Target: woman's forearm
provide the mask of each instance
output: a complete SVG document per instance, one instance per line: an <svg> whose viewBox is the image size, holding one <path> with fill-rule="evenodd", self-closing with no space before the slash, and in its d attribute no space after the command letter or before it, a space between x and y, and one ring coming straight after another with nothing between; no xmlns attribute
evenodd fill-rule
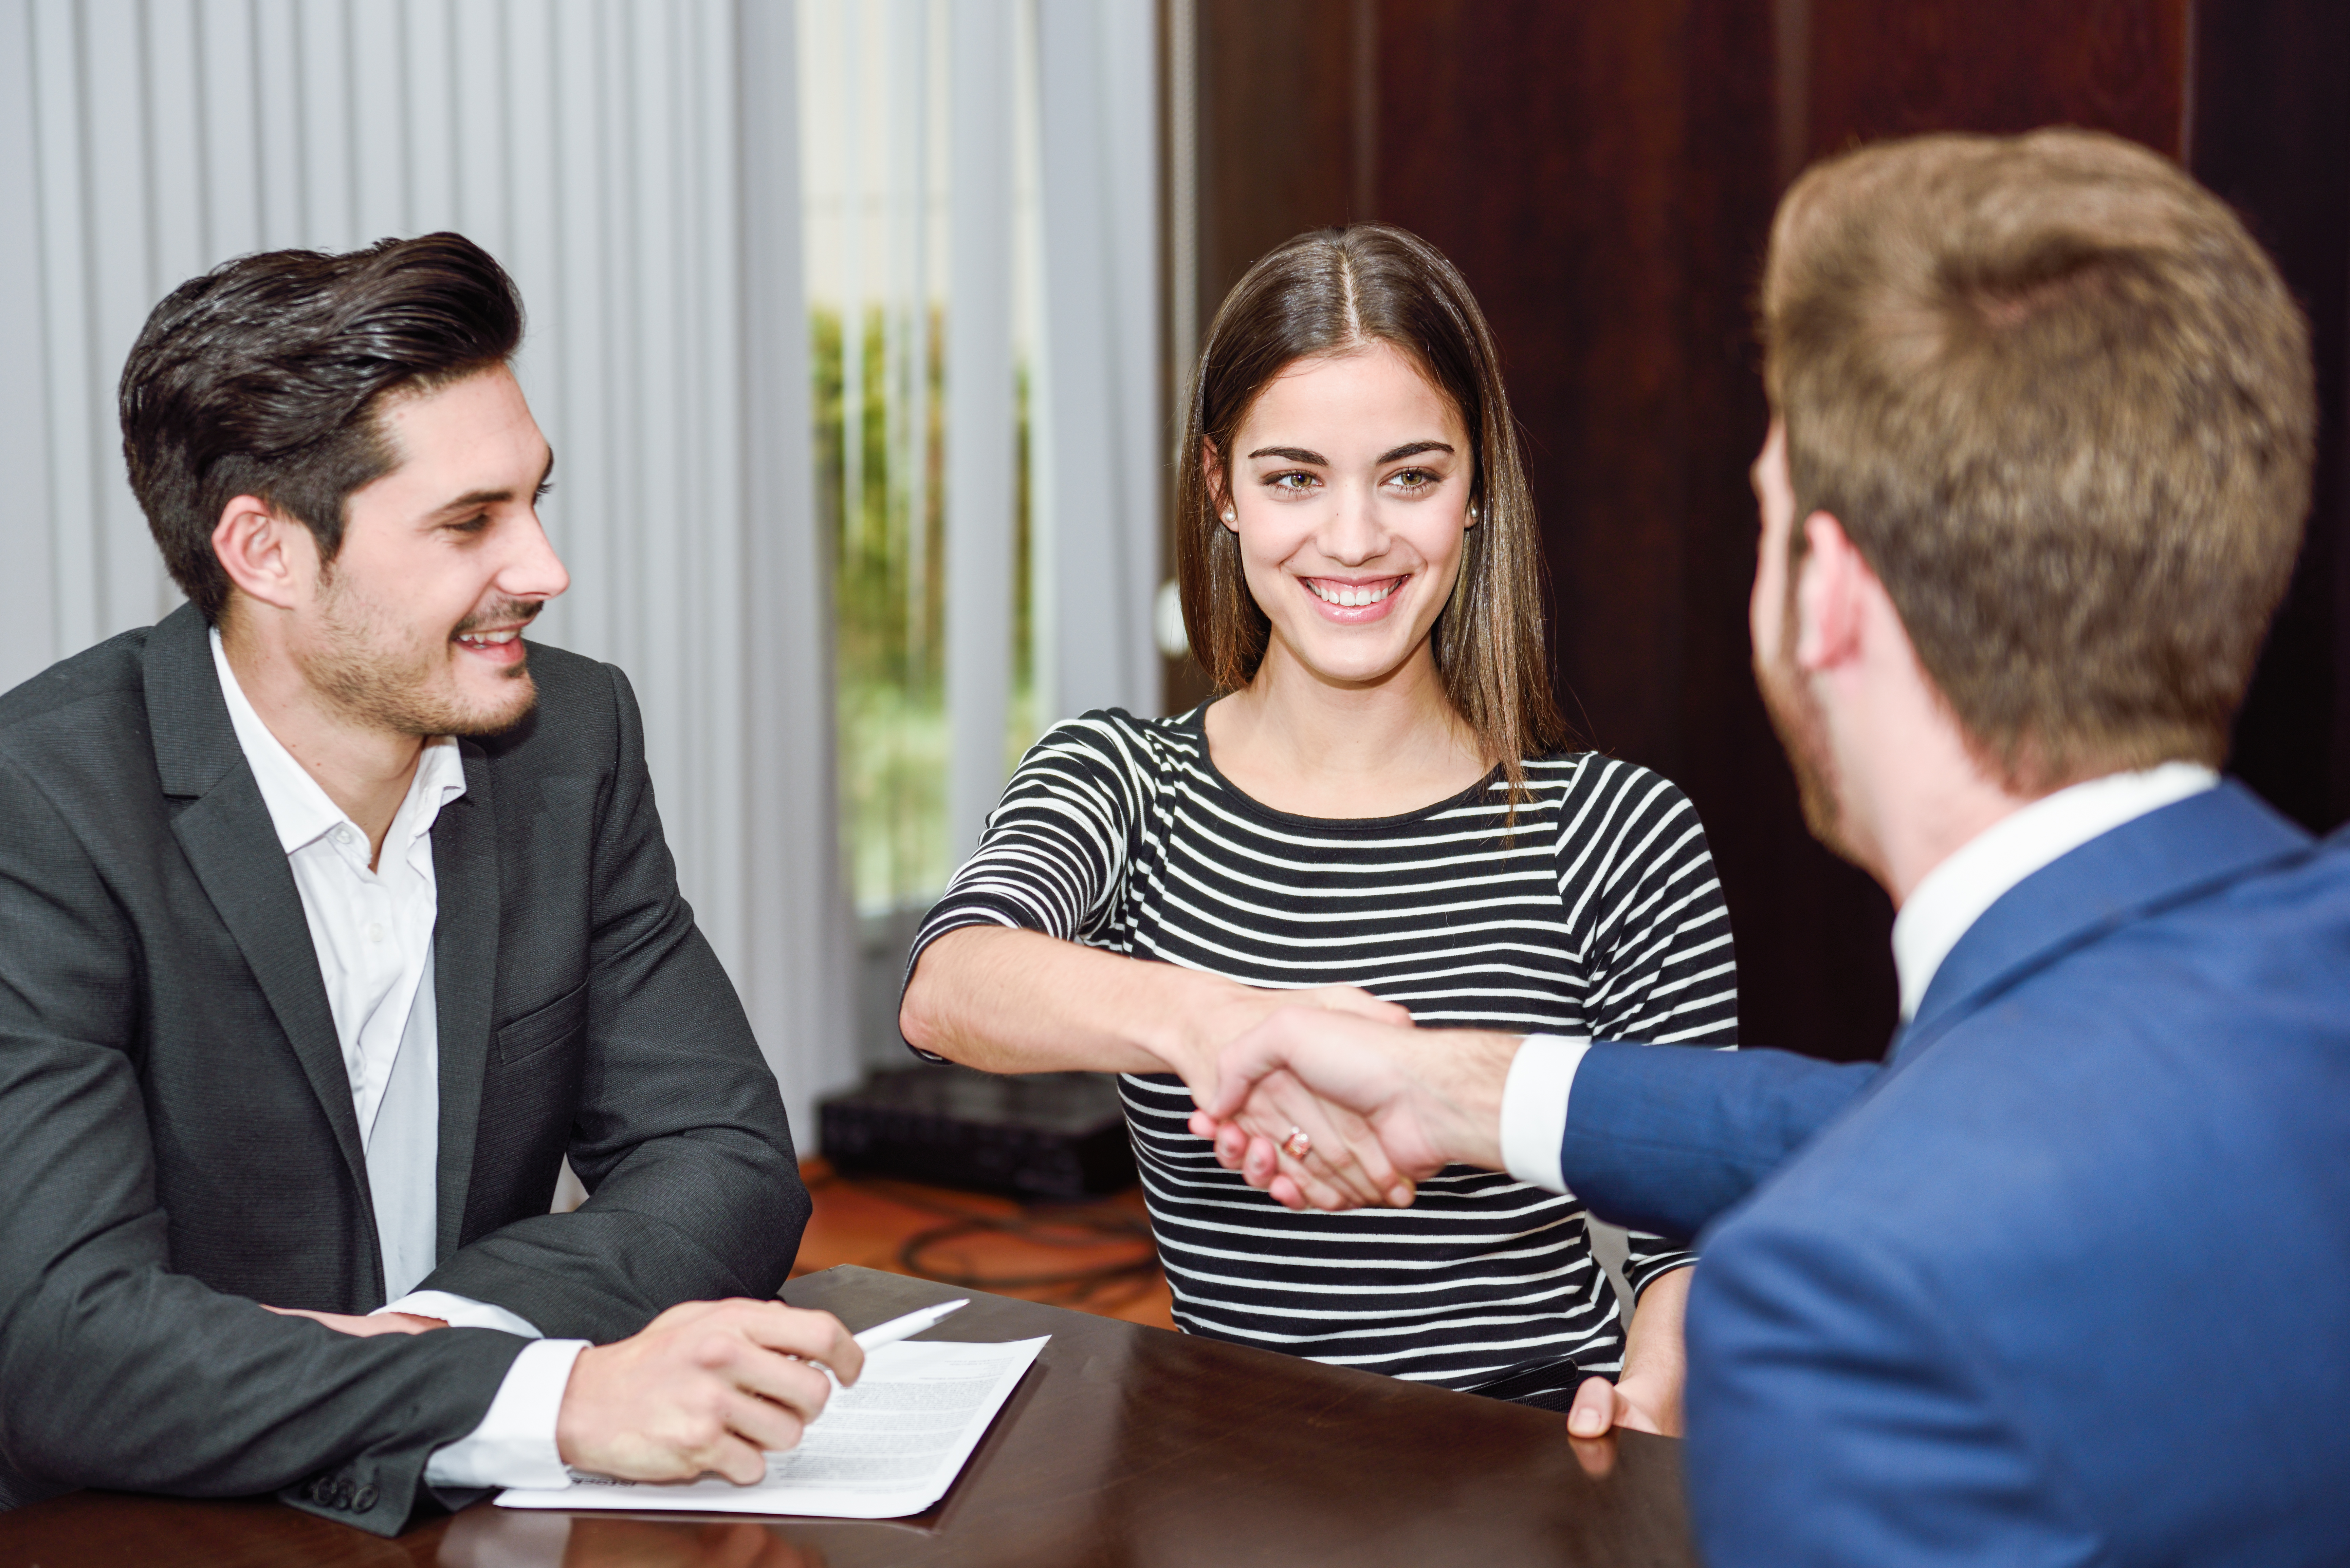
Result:
<svg viewBox="0 0 2350 1568"><path fill-rule="evenodd" d="M899 1025L909 1043L965 1064L999 1074L1061 1070L1186 1074L1213 1064L1198 1061L1195 1023L1202 1014L1248 990L1232 981L1170 965L1122 957L1033 931L990 926L960 928L936 940L922 952L901 1003Z"/></svg>

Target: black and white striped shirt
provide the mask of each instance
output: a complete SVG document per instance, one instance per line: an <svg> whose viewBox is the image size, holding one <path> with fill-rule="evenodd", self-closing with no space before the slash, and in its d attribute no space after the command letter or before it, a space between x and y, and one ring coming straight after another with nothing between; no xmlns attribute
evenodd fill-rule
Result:
<svg viewBox="0 0 2350 1568"><path fill-rule="evenodd" d="M1034 929L1121 954L1176 963L1264 988L1356 985L1408 1007L1420 1025L1711 1044L1735 1037L1735 973L1729 922L1697 814L1675 786L1648 770L1586 753L1529 761L1513 831L1501 772L1460 795L1400 817L1312 819L1274 811L1240 794L1209 761L1201 711L1156 722L1100 711L1057 727L1031 750L1009 784L974 857L962 867L918 935L914 955L951 929L987 923ZM1177 1318L1189 1331L1462 1389L1488 1383L1572 1359L1585 1372L1618 1368L1624 1339L1617 1295L1593 1256L1579 1201L1458 1165L1422 1184L1410 1210L1335 1214L1289 1212L1227 1170L1185 1125L1192 1102L1174 1075L1127 1075L1120 1085ZM1627 1275L1635 1292L1691 1256L1635 1234Z"/></svg>

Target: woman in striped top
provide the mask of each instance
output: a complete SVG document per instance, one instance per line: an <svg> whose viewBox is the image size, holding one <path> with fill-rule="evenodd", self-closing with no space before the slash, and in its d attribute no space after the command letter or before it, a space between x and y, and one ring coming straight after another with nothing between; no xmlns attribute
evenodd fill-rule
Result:
<svg viewBox="0 0 2350 1568"><path fill-rule="evenodd" d="M1582 1374L1620 1375L1618 1412L1632 1424L1675 1429L1679 1398L1679 1311L1692 1255L1635 1234L1626 1272L1639 1304L1628 1329L1575 1199L1463 1167L1429 1179L1409 1209L1296 1213L1248 1187L1185 1125L1224 1044L1282 1006L1326 1008L1429 1025L1713 1044L1734 1035L1734 971L1728 925L1700 824L1680 793L1653 773L1569 751L1544 679L1533 514L1492 342L1465 283L1432 246L1398 229L1364 225L1302 236L1260 260L1219 310L1194 379L1178 512L1179 574L1191 643L1224 696L1177 719L1097 712L1055 728L1022 762L983 839L917 937L900 1021L916 1046L990 1071L1118 1071L1178 1319L1189 1331L1563 1409Z"/></svg>

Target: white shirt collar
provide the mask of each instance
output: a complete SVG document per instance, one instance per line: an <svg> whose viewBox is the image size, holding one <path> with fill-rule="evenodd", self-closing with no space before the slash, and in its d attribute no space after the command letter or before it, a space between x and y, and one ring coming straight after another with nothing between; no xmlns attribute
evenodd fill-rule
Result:
<svg viewBox="0 0 2350 1568"><path fill-rule="evenodd" d="M285 852L291 855L344 825L360 831L276 738L249 702L227 659L217 627L210 630L209 641L221 689L239 745L249 763ZM428 740L400 813L414 821L411 837L429 832L440 808L465 792L462 757L452 736Z"/></svg>
<svg viewBox="0 0 2350 1568"><path fill-rule="evenodd" d="M1891 934L1904 1023L1911 1019L1944 959L1981 916L1998 899L2028 877L2082 845L2136 818L2216 785L2219 774L2199 764L2172 761L2144 771L2111 774L2059 790L1998 821L1942 861L1920 881L1898 913Z"/></svg>

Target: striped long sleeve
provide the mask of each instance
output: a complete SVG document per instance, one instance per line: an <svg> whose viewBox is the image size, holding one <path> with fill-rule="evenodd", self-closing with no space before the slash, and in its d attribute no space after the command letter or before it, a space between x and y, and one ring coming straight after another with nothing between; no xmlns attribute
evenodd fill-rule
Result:
<svg viewBox="0 0 2350 1568"><path fill-rule="evenodd" d="M1214 770L1199 713L1144 722L1113 710L1061 725L1031 750L1008 787L978 848L925 922L911 959L947 930L982 922L1029 929L1140 959L1183 964L1264 988L1355 984L1406 1006L1422 1026L1555 1033L1686 1044L1726 1043L1735 1032L1735 976L1727 918L1697 815L1675 786L1647 770L1586 753L1527 761L1524 794L1513 804L1498 773L1458 796L1394 818L1331 820L1280 814L1245 796ZM1120 1085L1179 1322L1191 1331L1466 1389L1544 1366L1612 1372L1621 1364L1622 1309L1592 1256L1581 1204L1493 1173L1455 1167L1430 1179L1412 1209L1335 1215L1291 1213L1222 1168L1185 1124L1191 1102L1172 1075L1125 1075ZM1690 1256L1636 1235L1629 1273L1636 1290Z"/></svg>

